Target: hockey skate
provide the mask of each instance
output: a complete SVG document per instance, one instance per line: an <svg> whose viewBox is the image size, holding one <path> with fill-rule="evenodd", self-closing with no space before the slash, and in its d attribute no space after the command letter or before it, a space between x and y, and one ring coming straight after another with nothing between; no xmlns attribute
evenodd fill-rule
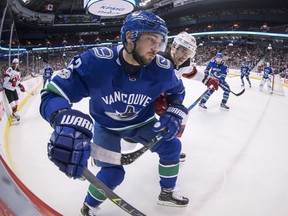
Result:
<svg viewBox="0 0 288 216"><path fill-rule="evenodd" d="M13 113L12 113L11 117L12 115L12 121L14 121L15 123L15 121L19 122L20 121L20 117L18 113L17 112Z"/></svg>
<svg viewBox="0 0 288 216"><path fill-rule="evenodd" d="M159 195L157 204L166 206L177 207L185 207L189 203L189 199L183 196L178 195L173 189L162 189L160 195Z"/></svg>
<svg viewBox="0 0 288 216"><path fill-rule="evenodd" d="M184 162L186 158L186 154L185 153L181 153L180 156L179 162L180 160L180 162Z"/></svg>
<svg viewBox="0 0 288 216"><path fill-rule="evenodd" d="M84 216L96 216L96 213L99 212L100 208L98 207L93 207L89 206L85 201L83 204L83 207L81 209L81 215Z"/></svg>
<svg viewBox="0 0 288 216"><path fill-rule="evenodd" d="M221 103L220 107L225 110L229 110L230 109L226 104L222 103Z"/></svg>
<svg viewBox="0 0 288 216"><path fill-rule="evenodd" d="M207 108L204 103L199 103L199 107L205 110L207 109Z"/></svg>

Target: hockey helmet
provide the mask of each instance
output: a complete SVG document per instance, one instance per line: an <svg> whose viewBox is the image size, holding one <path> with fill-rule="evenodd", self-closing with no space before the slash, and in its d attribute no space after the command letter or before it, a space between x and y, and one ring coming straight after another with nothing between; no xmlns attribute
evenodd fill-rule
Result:
<svg viewBox="0 0 288 216"><path fill-rule="evenodd" d="M141 33L145 32L149 32L159 34L163 36L164 40L163 47L160 47L165 50L167 42L167 38L168 30L166 24L164 20L158 16L148 11L144 10L142 10L134 12L126 17L123 23L123 25L121 29L121 38L123 45L126 41L126 32L130 31L132 34L132 41L135 42L140 38Z"/></svg>
<svg viewBox="0 0 288 216"><path fill-rule="evenodd" d="M216 58L224 59L223 58L223 54L221 53L217 53L215 57Z"/></svg>
<svg viewBox="0 0 288 216"><path fill-rule="evenodd" d="M172 44L176 49L180 46L182 46L188 49L189 51L189 57L192 58L193 58L196 52L197 47L196 43L196 39L191 35L186 32L181 32L175 37Z"/></svg>
<svg viewBox="0 0 288 216"><path fill-rule="evenodd" d="M12 61L12 64L19 64L19 59L18 58L14 58Z"/></svg>

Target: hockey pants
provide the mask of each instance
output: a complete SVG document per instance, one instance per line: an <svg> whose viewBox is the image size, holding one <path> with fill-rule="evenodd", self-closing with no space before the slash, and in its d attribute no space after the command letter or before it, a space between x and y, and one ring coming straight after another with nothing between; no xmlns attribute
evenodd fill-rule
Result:
<svg viewBox="0 0 288 216"><path fill-rule="evenodd" d="M179 170L179 162L180 154L182 146L180 141L177 137L169 141L160 140L155 146L151 148L151 152L155 152L159 155L160 161L159 159L158 170L160 178L160 188L173 188L175 187L178 174ZM112 151L120 152L121 150L120 140L123 138L128 138L136 142L144 145L150 142L153 137L158 133L153 132L153 127L157 120L154 120L144 126L134 129L123 131L112 131L100 126L95 126L94 131L94 137L93 141L98 145ZM115 165L99 161L95 161L97 166L101 167L100 171L95 176L113 191L117 186L121 184L124 179L125 175L125 171L123 165ZM103 202L107 198L91 185L90 184L85 200L90 206L97 206ZM145 184L145 180L143 180L143 184Z"/></svg>
<svg viewBox="0 0 288 216"><path fill-rule="evenodd" d="M219 85L220 88L224 91L223 93L223 97L221 103L226 104L229 98L229 94L231 93ZM205 104L210 97L214 92L216 90L210 89L201 100L200 103ZM225 81L223 85L227 87L228 88L230 88L227 82Z"/></svg>
<svg viewBox="0 0 288 216"><path fill-rule="evenodd" d="M266 78L262 78L261 83L260 81L260 86L259 87L260 91L262 91L265 84L267 81L267 85L269 93L273 92L272 91L271 80L270 78L264 79Z"/></svg>

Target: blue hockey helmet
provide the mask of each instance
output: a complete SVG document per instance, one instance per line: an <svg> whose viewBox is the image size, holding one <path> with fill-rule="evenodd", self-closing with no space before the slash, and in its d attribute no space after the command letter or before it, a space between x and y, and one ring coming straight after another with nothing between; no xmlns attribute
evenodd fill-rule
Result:
<svg viewBox="0 0 288 216"><path fill-rule="evenodd" d="M223 59L223 57L222 53L217 53L216 56L216 58L220 58Z"/></svg>
<svg viewBox="0 0 288 216"><path fill-rule="evenodd" d="M153 13L150 12L145 10L142 10L134 12L126 17L123 23L123 25L121 29L121 39L123 43L124 44L126 40L126 32L129 31L132 33L132 41L135 42L140 38L141 33L145 32L149 32L158 34L162 35L165 41L166 42L167 42L167 38L168 30L165 21L161 18Z"/></svg>

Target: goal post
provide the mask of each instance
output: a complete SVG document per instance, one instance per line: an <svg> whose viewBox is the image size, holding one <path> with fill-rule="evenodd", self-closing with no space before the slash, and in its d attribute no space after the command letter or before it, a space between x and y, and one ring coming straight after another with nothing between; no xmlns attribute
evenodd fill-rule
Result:
<svg viewBox="0 0 288 216"><path fill-rule="evenodd" d="M284 91L281 78L279 74L275 74L273 75L272 84L272 88L273 94L280 95L280 96L284 96L284 94L285 96Z"/></svg>

